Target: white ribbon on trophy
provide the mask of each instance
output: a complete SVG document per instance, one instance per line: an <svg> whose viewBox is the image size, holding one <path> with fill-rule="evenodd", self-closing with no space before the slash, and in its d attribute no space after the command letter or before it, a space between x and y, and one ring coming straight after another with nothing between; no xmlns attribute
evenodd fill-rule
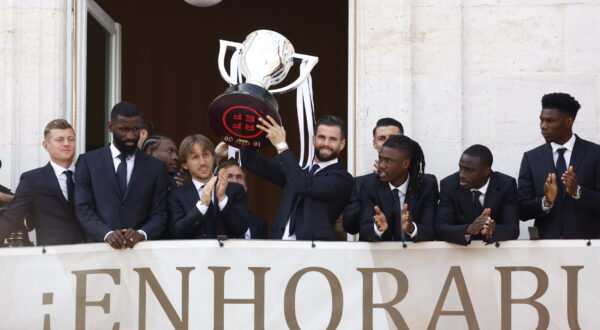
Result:
<svg viewBox="0 0 600 330"><path fill-rule="evenodd" d="M314 136L314 105L312 83L312 79L309 73L307 77L297 89L297 95L296 100L297 108L298 124L300 136L300 149L299 165L302 167L311 167L314 159L314 147L311 147L310 139ZM305 58L301 63L300 70L304 70L308 62ZM308 146L306 164L304 161L305 141L307 141L306 145ZM307 128L307 137L305 140L304 130L305 125ZM304 123L304 118L306 118L306 126Z"/></svg>
<svg viewBox="0 0 600 330"><path fill-rule="evenodd" d="M233 53L230 62L230 73L231 77L235 84L242 83L243 79L241 68L240 59L241 48L237 48ZM239 155L240 149L228 145L228 154L227 159L235 159ZM241 168L241 157L238 157L238 162Z"/></svg>

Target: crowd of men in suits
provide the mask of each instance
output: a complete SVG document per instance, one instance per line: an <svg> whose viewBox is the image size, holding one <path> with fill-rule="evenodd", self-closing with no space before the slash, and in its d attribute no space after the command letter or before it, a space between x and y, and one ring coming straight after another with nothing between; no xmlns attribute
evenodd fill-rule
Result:
<svg viewBox="0 0 600 330"><path fill-rule="evenodd" d="M269 116L259 119L259 125L278 152L274 158L265 157L255 150L240 150L241 164L234 160L219 161L227 152L223 142L216 147L207 137L197 134L186 136L178 147L173 140L163 135L147 133L152 129L134 104L123 101L112 108L108 128L114 138L108 146L80 155L75 164L75 134L70 124L64 119L52 120L45 128L43 146L52 159L46 166L23 173L13 199L0 218L0 241L19 228L26 214L32 219L38 245L67 244L86 242L105 242L116 249L131 248L143 240L213 238L224 235L230 238L267 238L289 240L336 240L335 223L341 218L346 233L357 234L362 241L424 241L439 240L465 245L474 240L490 242L515 239L519 236L519 220L535 219L535 229L541 239L587 239L600 238L600 146L574 135L572 128L580 105L571 95L560 93L543 95L539 129L547 143L524 153L518 180L492 169L493 155L489 148L478 144L468 147L458 159L458 171L441 180L439 187L436 177L425 172L425 156L418 142L406 136L400 122L391 118L379 119L373 131L373 145L379 154L372 173L353 178L337 158L346 145L345 124L341 119L328 114L317 121L312 142L316 154L310 167L302 168L287 144L285 129ZM248 209L245 169L283 188L282 198L269 236L266 220Z"/></svg>

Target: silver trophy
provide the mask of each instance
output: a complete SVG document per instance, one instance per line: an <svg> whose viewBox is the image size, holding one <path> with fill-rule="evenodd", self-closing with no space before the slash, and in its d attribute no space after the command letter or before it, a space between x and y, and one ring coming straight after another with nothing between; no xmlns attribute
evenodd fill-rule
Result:
<svg viewBox="0 0 600 330"><path fill-rule="evenodd" d="M219 70L224 80L231 85L225 92L214 100L208 108L209 124L215 133L221 140L234 147L242 148L260 149L271 145L263 131L257 128L258 118L263 118L270 115L281 125L281 118L278 111L278 105L273 95L285 93L296 89L301 83L305 81L318 61L317 57L295 53L294 47L285 37L276 32L268 30L258 30L248 35L242 44L228 41L220 40L220 49L218 59ZM225 68L225 56L228 49L234 49L233 62L239 59L239 70L246 82L240 83L238 75L227 72ZM285 87L269 90L271 86L281 83L287 75L294 62L301 63L299 75L297 79Z"/></svg>

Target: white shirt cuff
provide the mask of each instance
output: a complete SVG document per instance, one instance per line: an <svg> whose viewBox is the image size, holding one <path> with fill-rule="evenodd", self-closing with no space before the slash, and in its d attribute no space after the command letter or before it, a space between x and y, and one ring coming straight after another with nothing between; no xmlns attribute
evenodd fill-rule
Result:
<svg viewBox="0 0 600 330"><path fill-rule="evenodd" d="M580 199L581 195L581 188L578 184L577 189L577 194L575 196L571 195L573 199L578 200Z"/></svg>
<svg viewBox="0 0 600 330"><path fill-rule="evenodd" d="M225 207L228 201L228 197L226 195L225 198L221 201L218 203L219 207L219 211L220 210L222 211Z"/></svg>
<svg viewBox="0 0 600 330"><path fill-rule="evenodd" d="M375 234L379 237L377 238L381 238L381 237L383 233L384 232L382 232L377 228L376 224L374 224L374 228Z"/></svg>
<svg viewBox="0 0 600 330"><path fill-rule="evenodd" d="M198 201L196 205L197 208L202 215L205 215L208 209L208 206L204 205L201 201Z"/></svg>
<svg viewBox="0 0 600 330"><path fill-rule="evenodd" d="M546 213L548 213L552 207L553 205L553 204L549 206L546 206L545 203L546 199L545 195L542 199L542 210Z"/></svg>
<svg viewBox="0 0 600 330"><path fill-rule="evenodd" d="M138 230L136 231L144 236L144 240L148 240L147 235L145 232L146 231L140 230Z"/></svg>
<svg viewBox="0 0 600 330"><path fill-rule="evenodd" d="M470 242L471 238L471 235L465 235L465 238L466 242Z"/></svg>
<svg viewBox="0 0 600 330"><path fill-rule="evenodd" d="M109 231L104 237L104 241L106 242L107 237L115 231Z"/></svg>
<svg viewBox="0 0 600 330"><path fill-rule="evenodd" d="M413 233L408 233L407 231L407 234L411 237L409 238L413 238L417 235L418 229L417 224L413 222L414 229Z"/></svg>

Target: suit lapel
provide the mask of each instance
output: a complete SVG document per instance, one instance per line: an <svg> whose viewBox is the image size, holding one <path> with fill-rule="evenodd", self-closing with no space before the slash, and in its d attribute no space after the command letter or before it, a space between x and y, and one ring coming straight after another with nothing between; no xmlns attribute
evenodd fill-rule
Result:
<svg viewBox="0 0 600 330"><path fill-rule="evenodd" d="M123 198L118 184L117 179L114 163L109 145L104 148L101 162L102 161L104 168L107 173L106 177L107 177L116 194L122 198Z"/></svg>
<svg viewBox="0 0 600 330"><path fill-rule="evenodd" d="M393 234L396 226L396 219L394 218L393 207L393 196L388 183L384 182L379 182L377 194L381 203L380 207L384 213L386 217L391 230L386 231Z"/></svg>
<svg viewBox="0 0 600 330"><path fill-rule="evenodd" d="M141 176L145 169L144 164L146 160L145 155L138 149L136 149L134 163L131 176L129 181L127 185L127 189L126 194L124 199L127 199L130 194L130 192Z"/></svg>
<svg viewBox="0 0 600 330"><path fill-rule="evenodd" d="M576 135L575 145L574 143L573 151L571 155L569 165L573 166L573 167L576 173L577 171L581 162L585 155L585 144L583 140L582 140L577 136ZM567 168L568 170L568 165Z"/></svg>
<svg viewBox="0 0 600 330"><path fill-rule="evenodd" d="M62 201L64 205L68 207L68 202L65 198L60 187L57 177L50 163L48 163L42 170L43 174L46 178L45 182L49 188L52 193L55 194L58 199Z"/></svg>
<svg viewBox="0 0 600 330"><path fill-rule="evenodd" d="M470 190L468 190L464 188L458 187L456 191L457 200L467 216L466 218L468 222L469 221L476 218L473 214L473 195Z"/></svg>
<svg viewBox="0 0 600 330"><path fill-rule="evenodd" d="M497 206L497 201L500 196L499 190L498 177L493 171L490 177L490 181L484 198L483 208L490 208L494 211L496 204ZM478 215L474 215L477 217Z"/></svg>
<svg viewBox="0 0 600 330"><path fill-rule="evenodd" d="M546 177L548 173L554 173L555 171L555 166L553 156L553 152L550 143L546 143L546 145L542 148L541 153L542 162L540 163L544 164L544 169L546 174L544 176L544 183ZM557 178L558 181L561 178ZM572 163L572 158L571 161Z"/></svg>

